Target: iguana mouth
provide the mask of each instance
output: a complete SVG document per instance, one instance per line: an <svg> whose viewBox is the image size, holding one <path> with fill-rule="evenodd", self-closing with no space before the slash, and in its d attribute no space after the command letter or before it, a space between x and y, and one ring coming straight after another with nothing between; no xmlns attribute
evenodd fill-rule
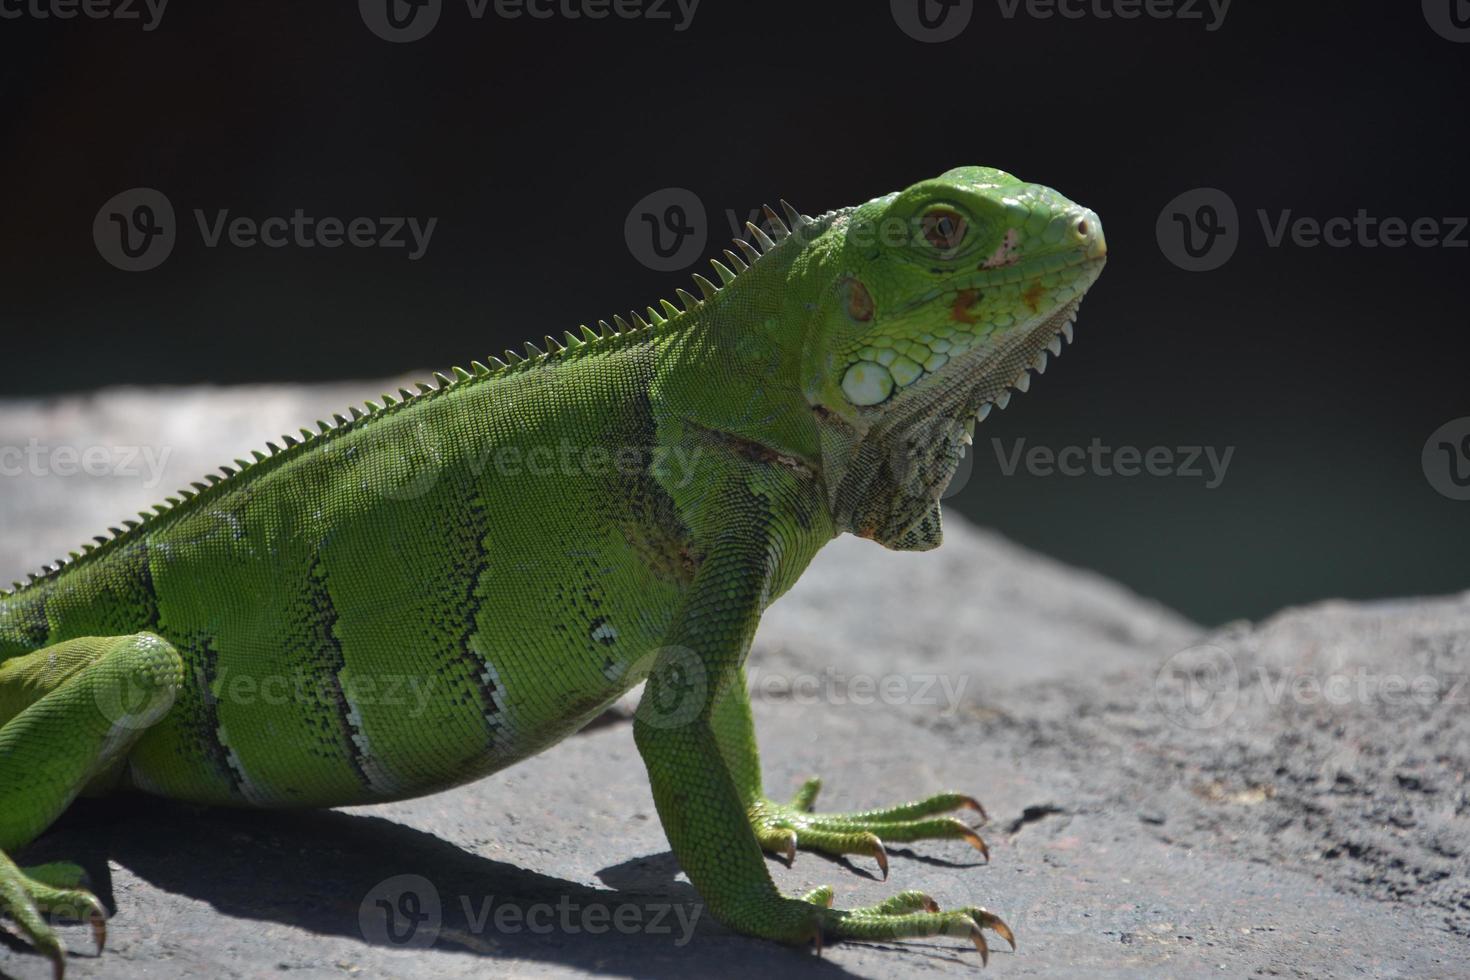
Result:
<svg viewBox="0 0 1470 980"><path fill-rule="evenodd" d="M1029 391L1032 372L1042 374L1052 356L1073 339L1073 327L1081 301L1080 295L1021 329L1007 345L975 349L952 361L944 372L919 382L864 434L857 464L847 471L837 488L834 511L842 515L858 533L907 550L922 550L938 543L938 527L932 509L943 496L973 439L974 426L998 406L1005 409L1014 391Z"/></svg>
<svg viewBox="0 0 1470 980"><path fill-rule="evenodd" d="M893 408L890 415L879 426L922 424L924 420L947 420L963 425L968 446L975 422L984 420L995 407L1007 408L1013 393L1029 391L1032 375L1044 373L1052 356L1060 356L1063 346L1073 341L1075 323L1081 300L1080 294L1016 334L1014 339L999 347L981 347L968 351L953 361L940 373L920 379Z"/></svg>
<svg viewBox="0 0 1470 980"><path fill-rule="evenodd" d="M1074 306L1096 279L1106 258L1103 248L1092 251L1072 250L1020 260L947 279L888 314L889 324L846 353L840 381L845 398L858 409L858 419L879 414L910 417L916 404L931 418L942 413L942 406L919 393L967 385L974 377L988 378L1015 345L1025 346L1036 329L1043 330L1057 312ZM1009 383L1034 361L1042 348L1035 349L1025 362L1000 375L1001 383Z"/></svg>

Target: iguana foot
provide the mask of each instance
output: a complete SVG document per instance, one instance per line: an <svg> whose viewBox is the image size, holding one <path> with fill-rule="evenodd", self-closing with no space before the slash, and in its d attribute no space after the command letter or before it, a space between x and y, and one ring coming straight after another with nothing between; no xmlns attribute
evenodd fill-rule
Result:
<svg viewBox="0 0 1470 980"><path fill-rule="evenodd" d="M933 839L964 839L989 860L989 849L977 832L959 818L933 815L961 809L973 809L985 820L985 809L972 797L956 793L940 793L919 801L882 809L836 814L818 814L810 811L821 786L820 778L807 779L788 805L763 799L750 809L751 822L763 850L785 855L790 863L800 848L836 855L859 854L874 857L886 880L889 868L883 841L904 842Z"/></svg>
<svg viewBox="0 0 1470 980"><path fill-rule="evenodd" d="M943 911L932 898L919 891L904 891L875 906L846 910L830 909L833 896L831 887L820 887L794 899L784 899L780 917L786 920L785 928L773 931L756 928L749 930L796 942L813 942L819 954L825 940L882 941L930 937L939 935L970 939L982 957L982 964L988 964L989 946L983 930L989 929L1006 941L1014 952L1016 944L1012 931L999 917L981 907L973 906Z"/></svg>
<svg viewBox="0 0 1470 980"><path fill-rule="evenodd" d="M24 869L19 868L0 851L0 915L12 919L29 942L52 961L55 979L64 977L66 952L49 920L60 919L91 920L98 954L102 951L106 941L106 912L100 901L90 892L77 886L83 878L81 869L74 865L58 863Z"/></svg>

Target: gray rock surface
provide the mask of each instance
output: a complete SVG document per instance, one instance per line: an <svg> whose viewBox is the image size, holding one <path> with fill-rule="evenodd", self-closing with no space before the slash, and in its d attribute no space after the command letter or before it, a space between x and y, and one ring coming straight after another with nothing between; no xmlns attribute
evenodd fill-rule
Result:
<svg viewBox="0 0 1470 980"><path fill-rule="evenodd" d="M983 903L1008 919L1022 945L991 956L991 975L1138 976L1464 976L1470 973L1470 682L1470 596L1359 605L1328 603L1209 633L1097 576L1055 563L951 518L942 550L903 556L851 538L835 541L761 625L749 671L769 790L782 797L811 772L827 779L819 809L867 807L950 787L976 792L988 806L989 865L961 842L894 846L887 883L868 861L839 862L803 852L792 867L769 865L788 892L830 882L841 905L869 904L901 888L924 888L944 904ZM830 947L821 958L732 934L708 918L669 855L625 718L618 712L522 766L435 798L314 814L207 811L146 799L84 803L20 856L23 860L80 859L115 912L105 957L72 956L72 977L455 976L941 976L979 968L972 948L952 940ZM117 390L86 398L0 403L0 576L13 579L222 462L381 388L348 384L324 388ZM50 967L15 944L0 945L0 974L41 979ZM385 931L379 901L398 910L399 946ZM90 452L94 473L67 474L67 460ZM84 928L65 928L72 949L89 950Z"/></svg>

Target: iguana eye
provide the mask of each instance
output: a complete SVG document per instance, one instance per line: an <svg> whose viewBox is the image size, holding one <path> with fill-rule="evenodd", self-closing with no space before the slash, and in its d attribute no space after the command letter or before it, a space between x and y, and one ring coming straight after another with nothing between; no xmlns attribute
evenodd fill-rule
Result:
<svg viewBox="0 0 1470 980"><path fill-rule="evenodd" d="M949 208L934 208L924 214L921 220L921 227L925 240L933 247L943 252L950 252L958 248L964 239L967 228L967 222L961 214Z"/></svg>

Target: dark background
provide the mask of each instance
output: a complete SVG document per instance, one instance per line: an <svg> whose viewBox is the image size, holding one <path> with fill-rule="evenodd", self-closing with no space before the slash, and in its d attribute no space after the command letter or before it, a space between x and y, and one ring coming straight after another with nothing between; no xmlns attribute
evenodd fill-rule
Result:
<svg viewBox="0 0 1470 980"><path fill-rule="evenodd" d="M1283 605L1321 598L1441 593L1465 588L1470 506L1435 492L1420 462L1432 431L1469 411L1465 248L1268 248L1255 209L1309 216L1449 217L1470 214L1464 151L1470 48L1439 36L1417 3L1235 3L1218 31L1197 20L1004 17L996 1L977 2L965 32L947 43L919 43L900 30L887 5L702 1L687 31L667 20L471 19L463 0L447 0L438 27L415 43L386 43L368 30L354 3L174 4L151 33L134 20L0 19L0 206L0 396L42 395L113 385L376 377L453 364L668 296L686 277L645 268L624 241L624 220L640 197L671 185L694 190L711 218L708 258L727 235L726 216L784 196L809 213L858 202L964 163L986 163L1055 187L1103 216L1111 263L1082 310L1077 343L1032 389L978 430L975 475L953 501L963 513L1033 547L1112 576L1205 622L1266 614ZM427 255L409 262L404 249L204 248L191 209L263 218L300 208L315 216L437 216ZM1002 476L989 438L1024 439L1030 444L1235 447L1229 471L1217 490L1192 477ZM105 264L92 241L92 219L111 196L138 185L162 190L180 214L179 245L159 269L129 274ZM1218 271L1186 273L1165 258L1154 231L1162 209L1179 194L1204 185L1225 190L1241 210L1240 250Z"/></svg>

